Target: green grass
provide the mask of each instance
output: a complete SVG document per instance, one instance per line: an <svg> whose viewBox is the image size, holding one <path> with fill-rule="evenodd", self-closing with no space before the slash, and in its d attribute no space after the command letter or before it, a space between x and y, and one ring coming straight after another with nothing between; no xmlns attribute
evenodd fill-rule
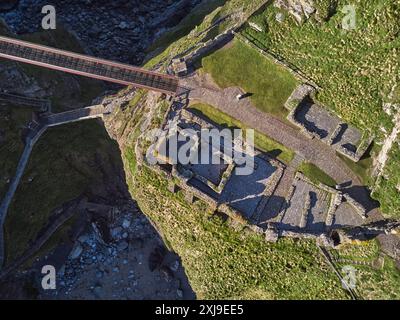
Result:
<svg viewBox="0 0 400 320"><path fill-rule="evenodd" d="M246 126L244 124L237 120L209 105L201 103L195 103L190 106L190 109L201 116L215 123L224 127L233 128L237 128L246 129ZM285 163L289 163L294 157L294 152L270 138L255 130L254 135L254 143L257 148L273 156L277 155L278 159Z"/></svg>
<svg viewBox="0 0 400 320"><path fill-rule="evenodd" d="M7 264L24 252L37 237L39 233L47 224L52 215L54 210L66 202L76 198L86 192L90 185L101 184L106 177L107 172L113 172L113 165L122 164L117 144L109 138L105 129L98 124L96 120L89 120L84 122L70 124L48 130L35 146L31 157L10 207L5 226ZM98 163L102 163L103 171L93 169Z"/></svg>
<svg viewBox="0 0 400 320"><path fill-rule="evenodd" d="M376 142L382 142L384 135L381 127L385 128L387 132L391 132L393 125L391 117L383 111L382 103L398 101L398 85L393 94L393 99L389 97L399 80L400 61L399 57L400 43L399 31L400 11L400 2L381 0L359 0L354 2L357 15L356 30L344 31L341 27L344 16L340 9L349 4L347 0L339 0L336 14L325 20L329 0L320 0L317 4L322 13L321 20L312 18L300 26L295 21L293 17L284 12L285 18L283 23L277 22L275 16L280 10L271 5L250 19L265 28L266 32L257 32L247 26L241 31L242 35L255 40L257 45L282 58L314 81L322 88L316 95L316 99L339 115L343 120L376 137ZM385 170L384 177L378 181L378 187L374 195L380 202L384 214L400 217L400 195L398 188L400 181L399 148L395 147L392 153L392 157ZM371 160L366 160L354 166L350 165L355 172L372 187L374 183L368 170Z"/></svg>
<svg viewBox="0 0 400 320"><path fill-rule="evenodd" d="M382 210L389 216L393 218L400 218L400 166L399 168L400 160L400 147L399 143L394 143L391 151L389 155L389 160L382 175L377 182L372 194L374 198L379 200L381 205Z"/></svg>
<svg viewBox="0 0 400 320"><path fill-rule="evenodd" d="M156 50L153 54L148 56L144 67L151 67L160 64L165 67L168 65L170 59L181 54L196 45L209 39L209 35L215 31L215 28L209 29L219 17L225 16L239 11L243 17L249 17L265 0L233 0L225 1L225 4L217 8L209 14L205 16L201 23L197 24L205 13L223 2L219 0L210 0L197 6L191 14L193 21L189 21L189 19L184 19L174 28L160 37L151 48L159 47L161 50ZM238 22L237 18L229 20L217 29L221 32L237 24ZM191 24L196 24L195 29L181 38L175 38L182 34L185 34ZM203 32L208 30L210 32Z"/></svg>
<svg viewBox="0 0 400 320"><path fill-rule="evenodd" d="M6 108L0 107L0 136L2 137L0 143L0 199L2 199L8 188L8 181L14 176L20 156L23 152L24 146L21 136L23 127L29 120L31 116L31 109L23 109L19 107L13 108Z"/></svg>
<svg viewBox="0 0 400 320"><path fill-rule="evenodd" d="M372 183L373 179L371 175L373 173L371 173L373 165L373 161L372 157L370 157L364 158L357 162L355 162L344 156L340 154L338 154L339 156L346 164L361 180L364 184Z"/></svg>
<svg viewBox="0 0 400 320"><path fill-rule="evenodd" d="M204 18L219 7L225 4L226 0L216 0L211 2L207 1L201 3L195 8L176 26L164 34L154 42L151 46L147 51L151 52L157 49L165 49L175 41L180 38L184 37L203 22Z"/></svg>
<svg viewBox="0 0 400 320"><path fill-rule="evenodd" d="M242 43L238 40L234 40L232 44L206 57L202 60L202 64L206 72L211 74L213 78L220 87L224 88L232 86L238 86L247 92L252 94L251 100L257 108L265 112L271 113L284 119L287 113L283 106L289 96L293 91L298 83L296 79L285 69L277 65L253 49Z"/></svg>
<svg viewBox="0 0 400 320"><path fill-rule="evenodd" d="M109 163L122 163L116 143L111 140L103 127L95 120L66 125L48 130L35 146L14 198L10 206L5 225L6 251L6 264L10 262L24 252L48 223L55 209L60 207L64 203L81 195L94 183L100 184L105 174L93 168L100 162L106 171L113 172L113 168ZM57 112L86 105L102 91L102 86L101 82L81 77L77 78L67 74L25 64L20 64L21 68L29 77L33 77L39 84L48 91L52 101L53 111ZM6 140L5 144L0 144L0 176L10 178L14 175L17 162L22 153L23 144L21 140L21 127L27 123L31 115L31 110L16 108L5 110L10 120L3 125L4 117L0 118L2 128L7 128ZM61 28L53 32L44 32L27 35L24 39L78 52L82 52L78 42ZM0 185L0 191L3 196L7 186L1 178ZM57 239L57 232L53 238Z"/></svg>
<svg viewBox="0 0 400 320"><path fill-rule="evenodd" d="M230 224L213 215L209 207L202 201L197 201L191 205L184 201L184 194L182 190L175 194L167 191L167 180L146 167L137 168L133 146L135 141L131 139L132 147L125 149L124 161L131 193L143 211L155 224L170 247L182 258L182 262L192 287L200 299L316 299L344 299L348 297L341 287L340 283L318 252L313 241L282 239L275 244L267 243L259 236L245 232L237 228L233 228ZM197 104L191 106L216 123L231 127L241 127L240 123L210 106ZM184 49L186 38L170 46L169 50L153 60L158 61L181 45ZM369 280L375 286L375 297L384 296L385 288L379 288L379 282L374 277ZM397 284L390 279L388 283L393 288L398 288ZM133 168L133 172L129 172L129 168ZM383 279L388 280L385 273Z"/></svg>
<svg viewBox="0 0 400 320"><path fill-rule="evenodd" d="M394 260L386 256L384 258L384 265L382 269L373 268L372 266L363 266L352 264L349 262L339 264L339 266L350 265L354 267L356 271L356 289L361 295L362 299L400 299L400 271L396 268ZM372 240L359 243L352 243L341 245L338 250L331 250L331 253L339 258L348 259L352 261L356 261L372 263L379 257L380 246L377 240Z"/></svg>
<svg viewBox="0 0 400 320"><path fill-rule="evenodd" d="M301 172L313 182L317 184L320 183L330 186L334 186L337 184L336 181L319 168L312 164L307 162L303 162L299 167L297 170Z"/></svg>
<svg viewBox="0 0 400 320"><path fill-rule="evenodd" d="M198 200L192 207L185 203L182 191L172 194L167 191L168 182L149 169L144 167L135 174L135 183L131 191L142 209L156 224L170 245L180 256L191 284L199 299L263 299L327 299L331 298L346 299L347 297L335 275L324 262L313 241L296 241L288 239L284 239L274 244L265 242L261 236L234 229L217 217L211 215L210 210L204 202Z"/></svg>
<svg viewBox="0 0 400 320"><path fill-rule="evenodd" d="M18 269L23 270L31 267L35 260L44 256L53 250L59 245L71 241L70 236L76 229L78 223L80 223L79 219L81 219L78 212L75 212L72 217L71 217L60 226L50 237L43 245L43 246L21 265Z"/></svg>
<svg viewBox="0 0 400 320"><path fill-rule="evenodd" d="M397 51L400 47L400 39L398 35L398 20L400 16L400 3L383 0L370 1L366 0L359 0L356 6L358 22L356 30L346 33L341 27L341 22L344 16L340 11L343 6L349 4L344 0L338 0L338 13L327 22L318 22L313 18L299 27L289 14L283 23L276 22L275 15L280 10L270 5L265 11L253 16L251 20L265 27L266 32L257 32L247 26L241 33L256 40L259 45L282 57L287 61L297 67L322 87L317 96L318 100L339 114L347 121L362 129L369 130L380 135L379 126L392 127L390 117L383 112L382 104L387 98L393 87L398 81L399 60ZM383 25L380 21L387 21ZM320 2L330 2L324 0Z"/></svg>
<svg viewBox="0 0 400 320"><path fill-rule="evenodd" d="M123 150L123 158L130 192L145 214L152 219L170 248L179 254L192 287L200 299L305 299L328 298L347 299L347 294L343 291L339 282L318 251L313 241L299 241L284 239L275 244L266 243L262 237L233 227L228 223L213 215L207 204L199 200L190 206L185 200L184 191L180 190L175 194L169 193L167 186L169 181L145 166L137 166L134 146L136 142L133 138ZM208 110L213 118L232 126L239 124L235 120L217 112L210 106L203 105L202 111ZM136 119L134 128L140 127L140 120ZM160 118L155 113L153 117ZM129 116L126 121L131 122Z"/></svg>

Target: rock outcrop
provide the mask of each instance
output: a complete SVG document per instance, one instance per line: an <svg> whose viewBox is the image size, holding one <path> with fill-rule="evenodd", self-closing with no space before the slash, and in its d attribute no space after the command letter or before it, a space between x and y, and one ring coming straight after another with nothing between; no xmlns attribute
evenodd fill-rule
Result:
<svg viewBox="0 0 400 320"><path fill-rule="evenodd" d="M301 23L308 19L311 15L313 15L316 11L313 0L276 0L274 4L277 7L287 11L296 19L298 23Z"/></svg>

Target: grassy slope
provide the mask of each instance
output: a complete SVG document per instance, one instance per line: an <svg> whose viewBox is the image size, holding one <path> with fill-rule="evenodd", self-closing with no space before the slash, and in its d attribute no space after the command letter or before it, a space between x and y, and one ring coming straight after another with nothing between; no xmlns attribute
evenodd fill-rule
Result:
<svg viewBox="0 0 400 320"><path fill-rule="evenodd" d="M187 204L181 191L174 195L167 191L167 181L153 172L137 165L133 145L135 139L131 138L123 150L123 157L131 193L138 202L141 208L155 223L171 248L180 255L191 283L199 298L234 298L255 299L278 298L348 298L341 289L341 285L319 255L313 242L282 239L276 244L268 244L258 236L240 232L218 218L211 216L211 212L203 202L199 201L192 205ZM153 64L167 56L172 56L179 48L184 49L186 44L191 42L189 36L176 41L159 56L148 63ZM368 280L375 288L374 297L381 297L385 295L386 288L381 288L375 272L371 271ZM126 119L129 123L132 138L137 136L140 126L140 120L136 117ZM227 119L218 114L227 125L237 125L234 119ZM387 283L393 288L398 288L397 282L391 278ZM387 280L391 275L382 272L382 279ZM361 288L361 295L365 294Z"/></svg>
<svg viewBox="0 0 400 320"><path fill-rule="evenodd" d="M362 293L362 297L365 299L400 299L400 274L393 260L385 257L384 265L382 269L374 269L373 267L369 266L352 265L351 263L345 263L339 264L340 266L351 265L356 269L356 290ZM348 244L341 246L339 250L334 250L333 254L340 258L349 259L352 261L369 262L369 263L375 261L379 255L379 243L375 240L371 240L357 244Z"/></svg>
<svg viewBox="0 0 400 320"><path fill-rule="evenodd" d="M244 124L209 105L197 103L190 106L190 107L194 112L199 114L215 123L225 127L236 128L240 128L244 129L246 128ZM289 163L294 157L294 153L290 150L266 136L256 131L255 130L254 139L254 143L257 148L268 153L275 154L279 153L278 159L285 163Z"/></svg>
<svg viewBox="0 0 400 320"><path fill-rule="evenodd" d="M103 126L94 120L72 124L48 130L35 146L26 170L10 207L5 227L7 263L21 254L37 236L41 229L47 225L54 209L66 202L80 195L95 181L101 181L103 174L93 169L93 164L103 161L103 165L110 162L118 162L119 151L116 145L108 136ZM45 87L53 91L52 99L53 111L57 112L87 104L103 90L99 82L81 77L75 77L58 72L24 64L20 64L23 70ZM0 121L2 129L6 129L6 140L0 146L0 177L5 178L10 178L14 175L17 162L22 152L23 146L21 139L21 128L26 125L31 114L30 110L13 109L9 108L1 112L12 120L5 122L3 116ZM57 29L54 33L47 32L29 35L26 40L47 44L64 49L69 49L77 52L81 52L79 45L74 38L61 29ZM0 196L4 194L7 187L5 179L0 179ZM61 238L56 234L53 239ZM58 242L52 241L54 245Z"/></svg>
<svg viewBox="0 0 400 320"><path fill-rule="evenodd" d="M10 207L5 226L7 249L7 258L8 262L22 253L27 247L29 243L35 240L40 230L47 225L53 210L62 204L79 196L92 184L96 181L100 184L103 178L103 172L93 169L94 164L102 162L103 166L110 161L117 162L118 149L108 136L105 130L94 120L67 125L49 130L39 141L35 147L23 177ZM85 137L84 142L81 137Z"/></svg>
<svg viewBox="0 0 400 320"><path fill-rule="evenodd" d="M165 67L171 58L186 51L193 46L208 39L210 33L212 33L214 29L209 30L209 29L219 17L225 16L237 12L239 8L244 17L247 17L253 13L255 9L259 7L266 0L230 0L225 2L225 4L206 15L208 9L200 5L191 13L195 18L191 22L184 20L169 33L165 34L166 39L160 38L153 47L158 46L157 43L161 44L162 51L151 57L148 60L145 64L146 67L151 67L160 63ZM181 38L177 38L171 43L170 35L174 30L178 30L177 36L181 30L185 30L182 34L187 32L187 29L190 24L195 25L195 29L185 36ZM218 29L225 30L237 23L237 19L231 19ZM214 8L216 4L220 4L220 0L207 4L213 8ZM170 43L167 47L163 47L165 43ZM201 21L198 25L198 21Z"/></svg>
<svg viewBox="0 0 400 320"><path fill-rule="evenodd" d="M250 298L257 299L263 298L276 299L326 299L333 298L344 299L346 295L341 288L340 284L317 251L315 245L312 241L303 241L295 243L292 239L282 240L275 244L268 244L259 236L252 234L247 234L234 229L216 217L212 217L206 204L200 201L191 206L187 205L184 200L181 192L175 195L170 194L167 190L167 181L148 169L143 168L135 174L135 182L132 191L141 208L156 224L161 230L166 240L181 257L190 282L198 297L206 299Z"/></svg>
<svg viewBox="0 0 400 320"><path fill-rule="evenodd" d="M295 88L297 84L296 80L288 71L269 60L239 41L235 40L231 46L218 51L203 59L202 62L204 70L212 75L217 84L223 88L236 85L241 87L247 92L252 93L251 99L255 106L261 110L275 115L285 119L287 113L283 106L289 96Z"/></svg>
<svg viewBox="0 0 400 320"><path fill-rule="evenodd" d="M318 22L312 19L300 27L295 23L293 18L287 15L284 23L278 23L274 16L279 10L272 6L250 19L264 26L267 32L259 33L246 26L242 34L258 39L258 44L277 54L298 68L319 84L322 88L316 98L335 111L347 121L376 136L377 142L382 141L383 137L380 127L385 127L389 133L393 125L389 116L382 111L382 102L390 102L389 94L399 79L400 60L398 59L400 46L399 27L400 3L395 1L378 0L374 1L360 0L355 3L357 12L357 29L347 33L340 28L343 15L339 10L349 2L339 0L338 13L327 22ZM400 196L397 188L400 183L399 164L397 160L400 156L399 148L395 147L391 154L391 159L387 166L385 175L389 179L382 179L374 195L381 202L383 210L386 214L399 217L400 212ZM364 167L373 164L371 160L353 168L366 180L372 180L367 177L369 168ZM329 0L322 0L317 3L325 14Z"/></svg>
<svg viewBox="0 0 400 320"><path fill-rule="evenodd" d="M156 40L148 50L149 53L157 49L162 50L166 48L170 45L177 39L181 38L188 34L197 26L201 24L205 16L209 16L208 15L226 2L226 0L215 0L211 1L203 1L190 13L176 26Z"/></svg>
<svg viewBox="0 0 400 320"><path fill-rule="evenodd" d="M343 155L338 153L338 155L346 164L361 180L365 185L372 184L374 180L372 176L373 164L373 159L371 155L376 150L376 146L370 152L359 161L356 163L345 156Z"/></svg>

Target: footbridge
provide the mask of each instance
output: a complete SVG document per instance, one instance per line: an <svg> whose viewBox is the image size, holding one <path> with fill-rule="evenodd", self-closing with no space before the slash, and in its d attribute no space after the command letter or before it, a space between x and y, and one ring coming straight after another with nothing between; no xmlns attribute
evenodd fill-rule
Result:
<svg viewBox="0 0 400 320"><path fill-rule="evenodd" d="M75 74L125 85L131 85L135 87L147 89L169 94L174 95L178 89L179 81L177 77L165 74L149 71L145 69L84 55L53 48L7 37L0 36L0 57L26 63Z"/></svg>
<svg viewBox="0 0 400 320"><path fill-rule="evenodd" d="M88 107L72 110L60 113L52 114L46 116L41 118L41 122L47 127L51 127L73 122L103 117L103 115L109 113L106 107L100 104L101 105L95 105Z"/></svg>
<svg viewBox="0 0 400 320"><path fill-rule="evenodd" d="M33 109L39 112L45 112L50 111L51 105L50 101L48 100L33 98L19 95L6 92L2 91L0 91L0 104L11 104L17 106L34 108Z"/></svg>

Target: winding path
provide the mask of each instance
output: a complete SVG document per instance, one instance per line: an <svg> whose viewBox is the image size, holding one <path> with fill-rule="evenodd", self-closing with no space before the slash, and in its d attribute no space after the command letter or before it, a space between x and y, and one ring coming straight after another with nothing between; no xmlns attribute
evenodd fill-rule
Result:
<svg viewBox="0 0 400 320"><path fill-rule="evenodd" d="M89 119L98 118L109 112L107 108L102 105L94 105L87 107L68 111L60 113L47 115L40 118L40 123L33 129L30 132L27 136L24 150L20 159L14 176L7 191L7 192L0 205L0 271L4 263L5 257L4 225L7 215L8 209L14 196L24 172L35 144L41 136L47 129L47 128L60 125Z"/></svg>
<svg viewBox="0 0 400 320"><path fill-rule="evenodd" d="M15 175L12 180L5 196L0 206L0 271L4 262L5 256L4 229L4 225L6 218L8 209L10 205L24 172L32 151L35 143L46 130L46 126L40 126L32 131L27 137L25 147L21 157L18 164Z"/></svg>

